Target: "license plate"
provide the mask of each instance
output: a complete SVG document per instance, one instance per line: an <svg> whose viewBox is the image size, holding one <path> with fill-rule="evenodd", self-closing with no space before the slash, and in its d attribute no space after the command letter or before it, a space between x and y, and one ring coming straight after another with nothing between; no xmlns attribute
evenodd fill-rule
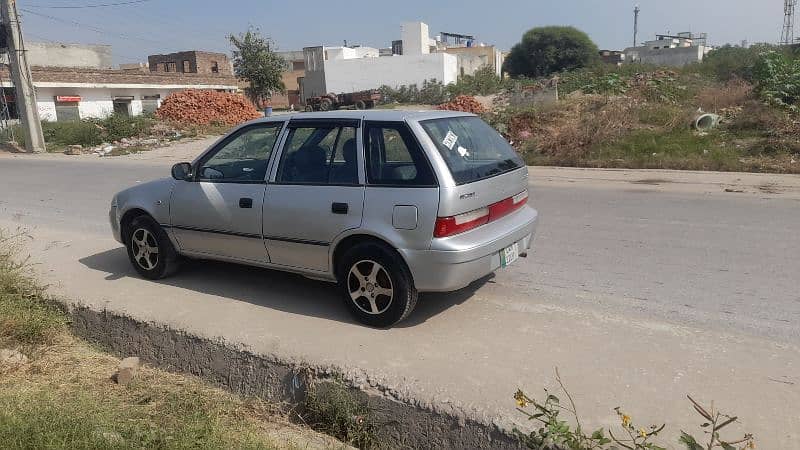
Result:
<svg viewBox="0 0 800 450"><path fill-rule="evenodd" d="M519 257L519 243L514 244L500 251L501 263L501 267L506 267L515 262Z"/></svg>

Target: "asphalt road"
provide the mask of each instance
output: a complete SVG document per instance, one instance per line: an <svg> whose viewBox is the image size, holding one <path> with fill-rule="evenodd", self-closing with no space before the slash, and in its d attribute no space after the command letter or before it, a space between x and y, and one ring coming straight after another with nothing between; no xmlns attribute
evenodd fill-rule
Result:
<svg viewBox="0 0 800 450"><path fill-rule="evenodd" d="M120 246L110 238L106 214L111 195L122 187L169 174L169 164L182 157L163 151L139 158L0 157L0 227L29 229L31 253L55 291L80 303L117 310L214 338L219 337L280 358L339 368L358 385L388 388L397 398L447 409L506 426L518 420L511 395L519 386L536 395L542 387L554 387L553 368L557 366L589 423L611 427L617 422L612 408L621 405L643 423L670 422L669 444L680 429L694 430L699 424L684 399L688 393L735 412L766 448L787 448L800 439L800 353L800 289L796 288L800 265L800 182L797 177L634 171L590 171L532 168L532 201L542 218L531 257L459 293L424 295L412 318L394 330L377 331L355 325L327 284L277 272L216 263L193 263L175 277L156 284L135 277ZM196 153L208 142L197 142L180 150L187 154Z"/></svg>

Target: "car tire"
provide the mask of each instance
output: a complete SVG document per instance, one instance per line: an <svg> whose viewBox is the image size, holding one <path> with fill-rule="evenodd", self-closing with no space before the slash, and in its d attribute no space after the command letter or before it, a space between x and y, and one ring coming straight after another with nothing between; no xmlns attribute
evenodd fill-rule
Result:
<svg viewBox="0 0 800 450"><path fill-rule="evenodd" d="M133 219L125 236L125 241L130 262L138 273L147 279L156 280L164 278L174 273L180 266L180 257L163 229L151 217L142 215Z"/></svg>
<svg viewBox="0 0 800 450"><path fill-rule="evenodd" d="M363 110L367 109L367 105L365 101L360 100L354 103L356 104L354 105L356 110Z"/></svg>
<svg viewBox="0 0 800 450"><path fill-rule="evenodd" d="M407 318L416 306L418 295L410 272L402 258L393 250L384 245L370 242L357 245L347 250L340 260L337 277L344 301L354 317L363 324L378 328L388 328Z"/></svg>

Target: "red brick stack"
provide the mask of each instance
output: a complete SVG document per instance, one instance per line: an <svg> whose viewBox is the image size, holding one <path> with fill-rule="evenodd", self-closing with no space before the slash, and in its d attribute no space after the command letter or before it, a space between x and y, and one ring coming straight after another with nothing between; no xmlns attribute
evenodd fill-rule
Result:
<svg viewBox="0 0 800 450"><path fill-rule="evenodd" d="M480 114L486 112L486 110L481 103L477 101L474 97L465 95L459 95L450 102L439 105L436 109L443 110L458 111L467 112L475 114Z"/></svg>
<svg viewBox="0 0 800 450"><path fill-rule="evenodd" d="M155 114L158 118L183 124L207 125L214 123L229 125L234 125L263 116L252 103L242 95L222 92L202 90L187 90L171 94L164 99Z"/></svg>

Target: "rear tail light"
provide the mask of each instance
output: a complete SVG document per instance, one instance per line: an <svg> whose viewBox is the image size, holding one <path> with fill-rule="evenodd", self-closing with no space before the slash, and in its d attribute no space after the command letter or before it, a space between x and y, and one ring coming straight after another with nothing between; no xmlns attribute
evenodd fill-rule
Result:
<svg viewBox="0 0 800 450"><path fill-rule="evenodd" d="M490 208L485 207L480 209L457 215L456 216L442 217L437 218L434 233L434 237L446 237L462 233L485 224L489 222L490 214Z"/></svg>
<svg viewBox="0 0 800 450"><path fill-rule="evenodd" d="M527 202L528 196L527 190L521 193L493 204L489 206L490 214L490 221L493 221L503 217L517 210Z"/></svg>
<svg viewBox="0 0 800 450"><path fill-rule="evenodd" d="M434 237L439 238L451 236L468 231L503 217L515 211L525 205L528 199L528 193L527 190L521 193L498 202L483 208L454 216L442 217L437 218L434 231Z"/></svg>

